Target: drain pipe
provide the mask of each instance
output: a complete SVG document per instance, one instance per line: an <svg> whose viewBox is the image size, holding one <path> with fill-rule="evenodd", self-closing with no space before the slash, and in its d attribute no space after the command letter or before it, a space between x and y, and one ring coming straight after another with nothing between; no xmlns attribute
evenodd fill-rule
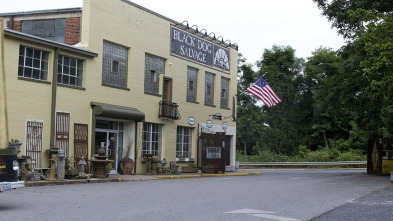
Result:
<svg viewBox="0 0 393 221"><path fill-rule="evenodd" d="M7 115L7 111L6 104L7 106L6 97L6 83L4 63L4 34L3 23L4 25L3 19L0 19L0 128L2 128L0 131L0 149L6 149L8 146L8 132Z"/></svg>
<svg viewBox="0 0 393 221"><path fill-rule="evenodd" d="M53 60L53 68L52 83L52 87L51 108L51 121L50 140L50 144L49 157L50 159L52 154L57 154L59 150L59 148L55 146L56 126L56 107L57 87L57 81L58 65L57 65L59 53L59 48L55 48Z"/></svg>

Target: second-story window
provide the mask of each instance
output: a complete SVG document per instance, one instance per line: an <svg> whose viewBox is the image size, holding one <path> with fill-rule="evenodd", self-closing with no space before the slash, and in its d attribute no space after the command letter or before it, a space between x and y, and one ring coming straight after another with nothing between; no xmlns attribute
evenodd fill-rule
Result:
<svg viewBox="0 0 393 221"><path fill-rule="evenodd" d="M59 19L37 20L28 20L22 21L22 32L28 34L29 34L46 39L54 41L61 43L64 43L65 37L65 18L57 18Z"/></svg>
<svg viewBox="0 0 393 221"><path fill-rule="evenodd" d="M187 93L186 98L187 102L196 102L197 92L196 88L197 76L197 69L190 67L188 67L187 70Z"/></svg>
<svg viewBox="0 0 393 221"><path fill-rule="evenodd" d="M214 74L206 72L205 77L205 105L214 105Z"/></svg>
<svg viewBox="0 0 393 221"><path fill-rule="evenodd" d="M57 82L61 84L69 85L78 87L82 87L83 71L83 60L78 59L61 55L58 58L58 69Z"/></svg>
<svg viewBox="0 0 393 221"><path fill-rule="evenodd" d="M35 49L24 46L20 46L19 55L18 76L22 77L35 79L42 80L47 80L48 70L48 63L49 53L45 51Z"/></svg>
<svg viewBox="0 0 393 221"><path fill-rule="evenodd" d="M148 94L152 94L157 95L159 94L159 75L165 73L165 60L162 58L153 55L147 54L145 56L145 66L144 87L144 92Z"/></svg>
<svg viewBox="0 0 393 221"><path fill-rule="evenodd" d="M102 78L102 84L108 86L113 86L121 88L127 88L127 72L128 50L126 47L116 44L110 42L104 41L103 45Z"/></svg>
<svg viewBox="0 0 393 221"><path fill-rule="evenodd" d="M228 97L229 83L229 79L227 78L222 77L221 80L221 94L220 107L223 108L228 108Z"/></svg>

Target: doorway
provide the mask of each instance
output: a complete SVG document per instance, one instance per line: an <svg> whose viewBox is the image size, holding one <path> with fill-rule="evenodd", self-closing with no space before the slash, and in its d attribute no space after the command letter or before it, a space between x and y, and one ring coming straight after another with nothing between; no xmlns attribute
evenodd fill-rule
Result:
<svg viewBox="0 0 393 221"><path fill-rule="evenodd" d="M98 150L102 148L105 150L105 154L109 160L113 160L112 169L109 174L117 174L119 159L121 159L121 154L123 150L123 133L124 123L122 122L112 121L96 120L95 139L95 154L98 154Z"/></svg>

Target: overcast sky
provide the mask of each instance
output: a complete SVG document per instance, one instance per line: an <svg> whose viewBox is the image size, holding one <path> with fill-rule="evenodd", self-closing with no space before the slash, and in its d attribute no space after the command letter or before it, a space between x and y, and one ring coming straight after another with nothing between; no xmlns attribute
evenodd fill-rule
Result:
<svg viewBox="0 0 393 221"><path fill-rule="evenodd" d="M133 0L132 2L136 3L149 9L179 22L188 21L190 26L197 25L199 30L205 29L209 32L214 32L216 37L221 36L226 40L230 40L233 43L237 43L239 47L239 52L251 63L261 59L262 54L265 49L271 49L273 45L286 46L292 46L296 51L296 56L306 58L312 55L310 53L321 46L331 48L335 50L339 49L344 43L342 37L337 35L337 30L331 29L331 25L326 18L321 16L321 12L311 0L201 0L195 1L185 0ZM82 7L82 0L6 0L1 3L0 13L33 10L78 7Z"/></svg>

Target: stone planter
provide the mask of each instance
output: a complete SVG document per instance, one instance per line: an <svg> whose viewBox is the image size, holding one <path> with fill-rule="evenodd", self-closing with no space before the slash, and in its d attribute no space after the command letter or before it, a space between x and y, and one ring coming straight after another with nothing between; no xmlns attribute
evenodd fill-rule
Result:
<svg viewBox="0 0 393 221"><path fill-rule="evenodd" d="M15 154L19 153L20 152L20 148L22 144L23 143L17 143L9 142L9 146L8 148L13 150Z"/></svg>
<svg viewBox="0 0 393 221"><path fill-rule="evenodd" d="M196 167L182 167L182 173L197 173L198 172L198 168Z"/></svg>

